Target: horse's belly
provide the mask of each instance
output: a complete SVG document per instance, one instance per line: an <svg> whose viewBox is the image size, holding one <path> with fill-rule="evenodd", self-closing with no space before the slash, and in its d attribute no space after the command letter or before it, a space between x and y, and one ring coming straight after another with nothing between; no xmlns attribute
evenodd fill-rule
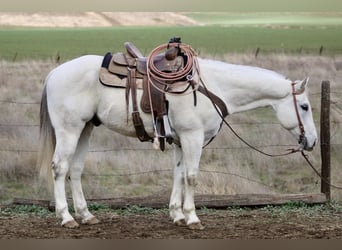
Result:
<svg viewBox="0 0 342 250"><path fill-rule="evenodd" d="M112 89L104 88L102 92L97 111L97 115L103 125L110 129L123 135L135 137L136 134L132 118L132 111L131 100L129 100L129 105L127 109L125 94L125 90L116 88ZM152 128L152 119L151 115L143 113L144 112L140 111L140 115L144 123L145 129L151 136L153 135Z"/></svg>

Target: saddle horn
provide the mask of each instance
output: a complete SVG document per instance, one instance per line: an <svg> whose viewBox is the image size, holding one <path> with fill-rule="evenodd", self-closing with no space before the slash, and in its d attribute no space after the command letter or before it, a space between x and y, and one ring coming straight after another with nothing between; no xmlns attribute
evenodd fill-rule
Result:
<svg viewBox="0 0 342 250"><path fill-rule="evenodd" d="M167 51L165 53L165 58L170 61L174 60L179 54L180 52L179 44L181 43L181 38L179 37L174 37L170 39L168 44ZM178 46L172 47L170 47L170 44L174 44L174 43L178 44Z"/></svg>

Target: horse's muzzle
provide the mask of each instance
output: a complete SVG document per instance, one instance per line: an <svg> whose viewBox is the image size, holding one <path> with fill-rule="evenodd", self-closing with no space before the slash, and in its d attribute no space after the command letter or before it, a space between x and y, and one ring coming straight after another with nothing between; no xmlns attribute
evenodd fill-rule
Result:
<svg viewBox="0 0 342 250"><path fill-rule="evenodd" d="M307 151L312 151L314 147L316 144L316 140L314 140L314 141L310 146L310 142L309 144L307 137L303 136L304 137L300 137L299 141L298 139L299 147L299 148Z"/></svg>

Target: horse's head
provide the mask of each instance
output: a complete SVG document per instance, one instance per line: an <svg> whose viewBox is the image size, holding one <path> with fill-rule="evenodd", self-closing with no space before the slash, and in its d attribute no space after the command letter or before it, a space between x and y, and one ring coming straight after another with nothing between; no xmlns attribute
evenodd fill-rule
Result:
<svg viewBox="0 0 342 250"><path fill-rule="evenodd" d="M292 89L290 94L281 100L278 104L274 106L276 113L277 117L284 128L290 131L297 139L299 144L299 148L306 150L311 151L315 145L317 140L317 134L313 119L311 107L310 103L308 99L306 91L306 87L308 82L308 77L302 81L298 80L292 83Z"/></svg>

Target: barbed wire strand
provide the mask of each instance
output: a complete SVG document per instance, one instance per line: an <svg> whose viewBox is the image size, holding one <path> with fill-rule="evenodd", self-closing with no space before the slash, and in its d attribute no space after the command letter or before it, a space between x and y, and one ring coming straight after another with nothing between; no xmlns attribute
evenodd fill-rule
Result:
<svg viewBox="0 0 342 250"><path fill-rule="evenodd" d="M238 126L265 126L269 125L276 126L282 127L280 126L282 125L277 122L233 122L235 123L230 123L231 125ZM15 123L11 124L11 123L8 124L0 123L0 126L3 127L38 127L41 125L37 124L19 124ZM342 121L335 120L331 120L330 123L333 124L342 124ZM319 120L314 120L314 122L319 123Z"/></svg>
<svg viewBox="0 0 342 250"><path fill-rule="evenodd" d="M104 153L108 152L125 151L155 151L155 149L151 148L113 148L109 149L92 149L87 152L92 153ZM214 150L252 150L247 146L232 146L228 147L212 147L204 148L204 153L205 151ZM27 153L37 153L38 151L39 150L21 149L0 149L0 152L7 152L22 153L20 152ZM288 144L280 144L276 145L258 145L255 147L261 148L265 148L282 147L286 148L295 146L296 145ZM342 144L340 143L330 143L331 146L341 146ZM170 148L165 150L166 152L172 150L172 148Z"/></svg>
<svg viewBox="0 0 342 250"><path fill-rule="evenodd" d="M40 105L40 100L38 103L37 101L33 102L29 102L13 100L0 100L0 103L7 104L5 103L9 104L26 105ZM317 92L313 93L310 93L309 96L312 96L321 95L321 92ZM342 94L342 92L336 91L330 91L330 94Z"/></svg>
<svg viewBox="0 0 342 250"><path fill-rule="evenodd" d="M150 170L137 172L131 173L108 174L84 174L84 176L103 177L123 177L132 176L143 175L147 174L163 172L167 172L171 173L174 169L157 169L153 170ZM239 174L228 172L220 171L216 170L200 169L200 173L210 173L234 176L239 178L244 179L250 182L253 182L258 184L269 188L274 188L271 186L266 184L248 177L243 176Z"/></svg>

